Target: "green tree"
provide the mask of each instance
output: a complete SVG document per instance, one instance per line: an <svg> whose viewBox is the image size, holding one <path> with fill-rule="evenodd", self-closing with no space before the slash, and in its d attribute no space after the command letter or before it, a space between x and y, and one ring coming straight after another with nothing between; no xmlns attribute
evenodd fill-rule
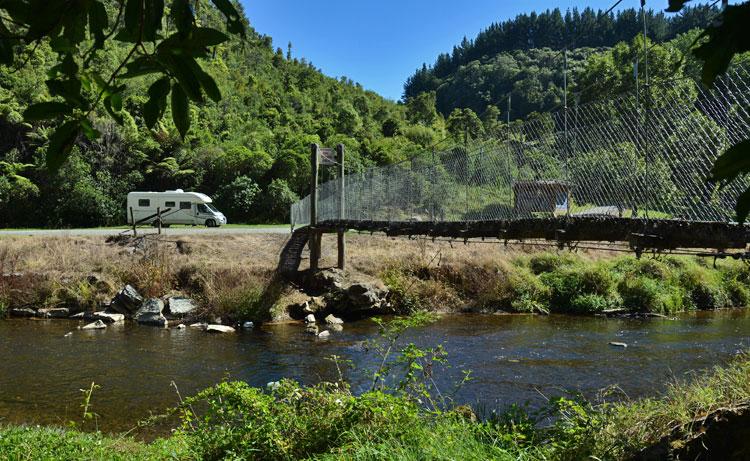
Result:
<svg viewBox="0 0 750 461"><path fill-rule="evenodd" d="M218 190L216 202L219 207L226 212L229 219L233 222L248 222L257 221L258 217L254 214L256 211L256 200L260 192L259 186L250 178L246 176L241 176L236 178L229 184L223 186Z"/></svg>
<svg viewBox="0 0 750 461"><path fill-rule="evenodd" d="M471 140L479 138L484 132L484 128L482 122L473 110L468 109L455 109L451 114L446 123L447 130L454 138L466 144Z"/></svg>

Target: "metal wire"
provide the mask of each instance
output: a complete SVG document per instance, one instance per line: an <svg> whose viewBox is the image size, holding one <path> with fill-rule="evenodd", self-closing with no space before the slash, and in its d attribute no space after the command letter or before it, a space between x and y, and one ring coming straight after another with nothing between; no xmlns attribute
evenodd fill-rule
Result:
<svg viewBox="0 0 750 461"><path fill-rule="evenodd" d="M708 180L710 169L717 157L730 145L750 138L750 74L746 67L738 67L725 74L710 91L691 79L676 79L652 85L648 111L639 102L634 91L608 100L571 107L566 111L548 113L509 128L507 139L492 139L469 145L451 145L439 151L426 151L405 162L374 168L345 176L345 191L339 190L340 181L332 180L320 185L318 191L318 221L343 219L369 221L460 221L514 219L525 217L560 215L591 215L698 221L732 221L735 199L749 185L747 180L736 181L722 188ZM309 195L291 207L292 226L309 225L310 201ZM343 215L338 205L342 194L345 205Z"/></svg>

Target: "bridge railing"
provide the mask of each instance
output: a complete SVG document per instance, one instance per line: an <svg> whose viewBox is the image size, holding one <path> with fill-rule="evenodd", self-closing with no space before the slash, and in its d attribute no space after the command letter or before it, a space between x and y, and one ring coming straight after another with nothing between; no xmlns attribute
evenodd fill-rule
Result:
<svg viewBox="0 0 750 461"><path fill-rule="evenodd" d="M632 91L614 99L583 104L512 125L503 139L492 139L419 154L402 163L372 168L346 176L344 194L336 180L320 184L318 192L318 221L343 219L367 221L455 221L500 220L553 215L633 217L698 221L732 221L735 200L748 183L736 182L722 189L707 180L714 161L729 145L750 138L750 75L747 68L740 66L731 70L710 90L689 79L676 79L652 85L640 94ZM309 224L310 196L291 206L292 225L299 226ZM338 205L342 198L345 203L343 216Z"/></svg>

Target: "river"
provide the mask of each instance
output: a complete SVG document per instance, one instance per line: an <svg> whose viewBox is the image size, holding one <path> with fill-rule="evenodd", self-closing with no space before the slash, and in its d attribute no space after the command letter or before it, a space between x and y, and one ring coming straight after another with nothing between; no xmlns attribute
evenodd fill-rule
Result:
<svg viewBox="0 0 750 461"><path fill-rule="evenodd" d="M334 354L351 361L355 368L344 372L357 391L367 388L369 370L376 360L364 345L377 334L377 327L370 320L345 325L344 332L335 333L326 341L306 334L301 324L271 325L235 334L215 336L196 330L159 329L127 324L100 331L75 331L75 322L55 320L0 320L0 423L64 424L70 420L80 421L82 392L93 381L100 385L91 402L101 430L126 431L152 410L159 411L178 402L172 380L184 397L227 378L244 380L258 387L287 376L308 384L337 378L335 364L327 358ZM432 325L409 332L404 339L425 346L443 344L449 355L450 369L436 374L443 391L462 376L462 370L471 370L473 379L456 393L457 402L474 404L486 411L528 401L534 407L546 398L576 391L593 398L604 387L617 386L630 398L655 395L664 391L668 382L694 371L724 363L750 344L750 310L689 313L674 319L641 320L570 317L457 315L444 317ZM608 346L611 341L628 343L627 349Z"/></svg>

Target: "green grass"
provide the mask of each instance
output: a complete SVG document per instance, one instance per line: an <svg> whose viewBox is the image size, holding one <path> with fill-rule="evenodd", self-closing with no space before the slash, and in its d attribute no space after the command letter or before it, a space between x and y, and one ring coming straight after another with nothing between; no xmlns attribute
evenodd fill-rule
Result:
<svg viewBox="0 0 750 461"><path fill-rule="evenodd" d="M517 407L480 421L467 406L440 411L426 411L413 399L375 391L354 397L345 385L323 384L306 388L292 381L282 381L275 391L264 391L240 382L225 382L208 389L189 399L171 414L179 420L170 436L147 443L123 436L89 433L48 427L0 426L0 458L11 460L150 460L173 459L186 460L221 459L426 460L431 459L460 460L525 460L630 459L640 451L657 443L665 436L672 437L674 449L681 449L683 442L704 431L693 420L720 409L735 408L750 401L750 356L741 355L728 365L694 375L690 381L672 383L664 397L611 403L594 404L578 400L552 399L546 407L531 413ZM734 426L732 431L741 434L749 428Z"/></svg>
<svg viewBox="0 0 750 461"><path fill-rule="evenodd" d="M741 262L731 260L719 261L714 269L706 260L692 257L664 257L657 259L626 256L604 260L592 261L571 253L542 253L534 255L516 258L511 264L500 262L468 263L455 266L444 264L439 267L422 266L417 262L398 263L382 273L383 281L393 289L394 295L393 301L401 312L408 312L415 306L428 309L432 306L443 306L451 304L434 302L434 292L455 293L452 305L484 312L507 311L529 313L533 312L587 315L596 314L606 310L621 309L634 313L653 313L669 315L691 310L708 310L732 307L747 307L750 300L750 268Z"/></svg>

